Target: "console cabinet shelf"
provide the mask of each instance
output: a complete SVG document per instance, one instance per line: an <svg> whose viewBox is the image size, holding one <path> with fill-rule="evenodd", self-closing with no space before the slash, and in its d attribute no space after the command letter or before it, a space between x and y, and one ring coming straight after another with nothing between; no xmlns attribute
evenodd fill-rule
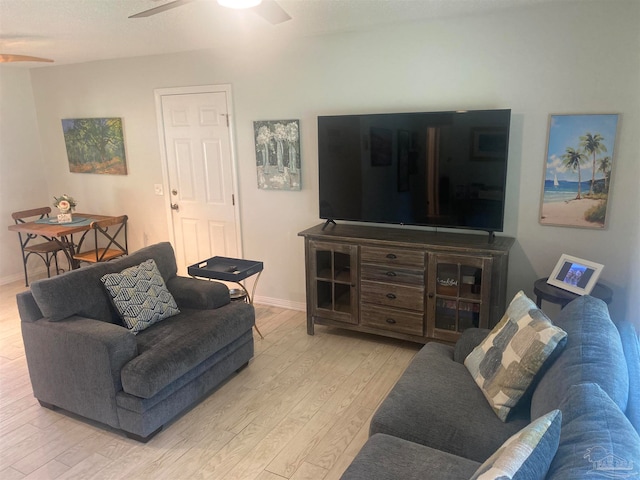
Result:
<svg viewBox="0 0 640 480"><path fill-rule="evenodd" d="M319 225L299 233L305 240L306 287L307 295L307 332L313 336L315 324L338 327L425 343L431 340L453 343L466 328L475 327L491 328L499 321L505 309L508 254L515 239L508 237L496 237L490 244L488 235L445 233L407 229L338 224L328 226L325 230Z"/></svg>

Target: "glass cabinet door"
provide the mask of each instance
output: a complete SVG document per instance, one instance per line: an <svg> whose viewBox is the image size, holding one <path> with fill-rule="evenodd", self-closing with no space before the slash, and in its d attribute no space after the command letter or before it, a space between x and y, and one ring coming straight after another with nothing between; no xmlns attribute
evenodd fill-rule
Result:
<svg viewBox="0 0 640 480"><path fill-rule="evenodd" d="M427 290L427 300L429 316L427 324L428 335L440 339L454 342L465 329L473 327L486 327L488 321L489 309L490 276L492 259L485 257L469 257L460 255L438 254L431 253L429 257L429 272Z"/></svg>
<svg viewBox="0 0 640 480"><path fill-rule="evenodd" d="M311 245L311 257L313 277L312 314L332 320L354 324L358 324L357 265L357 246L345 244L313 241Z"/></svg>

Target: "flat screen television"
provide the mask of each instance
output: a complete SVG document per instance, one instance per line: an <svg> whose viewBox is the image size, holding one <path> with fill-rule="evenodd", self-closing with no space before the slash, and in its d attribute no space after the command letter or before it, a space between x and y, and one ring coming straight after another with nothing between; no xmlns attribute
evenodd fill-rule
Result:
<svg viewBox="0 0 640 480"><path fill-rule="evenodd" d="M328 221L338 220L471 229L492 232L503 232L510 119L510 109L493 110L318 116L319 205L320 217Z"/></svg>

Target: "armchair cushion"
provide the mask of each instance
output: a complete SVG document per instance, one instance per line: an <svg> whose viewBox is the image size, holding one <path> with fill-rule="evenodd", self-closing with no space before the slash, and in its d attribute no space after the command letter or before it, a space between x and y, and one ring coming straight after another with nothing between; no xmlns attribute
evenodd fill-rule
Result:
<svg viewBox="0 0 640 480"><path fill-rule="evenodd" d="M224 306L230 302L229 289L224 283L185 277L175 276L166 282L166 286L173 296L179 308L208 309L215 309Z"/></svg>
<svg viewBox="0 0 640 480"><path fill-rule="evenodd" d="M546 315L520 290L513 299L502 319L481 344L470 353L464 363L498 417L505 422L511 410L525 394L535 377L556 348L564 346L566 334L563 330L553 325Z"/></svg>
<svg viewBox="0 0 640 480"><path fill-rule="evenodd" d="M255 320L253 306L243 302L234 302L220 309L212 316L210 311L183 309L181 313L156 324L140 333L136 338L139 355L130 361L123 367L121 375L123 388L126 393L144 398L150 398L172 382L177 380L211 356L215 352L230 344L253 327Z"/></svg>
<svg viewBox="0 0 640 480"><path fill-rule="evenodd" d="M136 266L128 268L119 273L113 273L102 276L101 280L110 295L112 301L128 328L135 334L155 323L180 313L174 298L168 290L154 260L149 259Z"/></svg>

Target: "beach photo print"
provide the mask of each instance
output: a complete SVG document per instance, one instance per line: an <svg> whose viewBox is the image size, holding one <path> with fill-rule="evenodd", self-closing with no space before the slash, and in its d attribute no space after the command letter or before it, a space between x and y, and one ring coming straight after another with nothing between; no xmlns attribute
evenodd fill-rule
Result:
<svg viewBox="0 0 640 480"><path fill-rule="evenodd" d="M601 229L605 228L606 224L608 197L611 190L611 174L614 161L614 150L618 120L618 114L580 114L576 115L550 115L547 150L540 215L540 224L546 225Z"/></svg>

